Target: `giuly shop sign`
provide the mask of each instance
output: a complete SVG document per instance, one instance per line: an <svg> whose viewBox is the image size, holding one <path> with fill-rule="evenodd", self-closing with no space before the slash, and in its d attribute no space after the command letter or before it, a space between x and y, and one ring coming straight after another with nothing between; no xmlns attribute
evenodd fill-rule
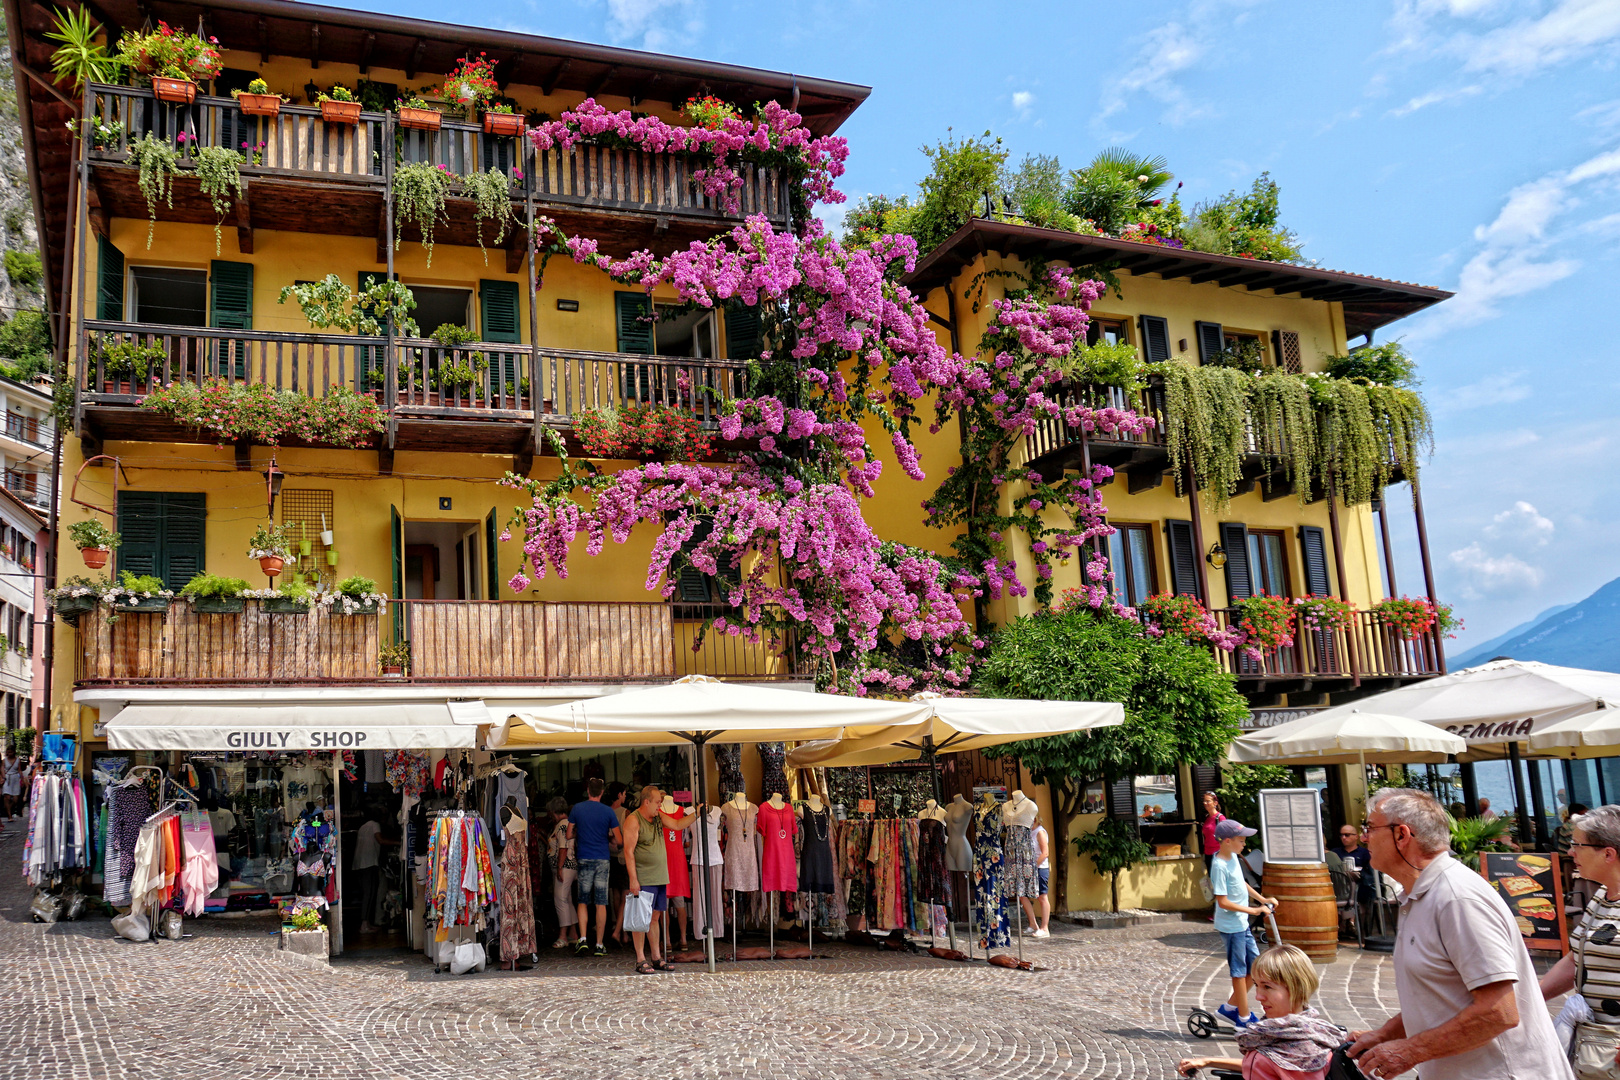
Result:
<svg viewBox="0 0 1620 1080"><path fill-rule="evenodd" d="M249 730L228 732L225 741L230 749L253 750L361 748L369 736L366 731L289 729L277 731ZM300 744L307 741L307 747Z"/></svg>

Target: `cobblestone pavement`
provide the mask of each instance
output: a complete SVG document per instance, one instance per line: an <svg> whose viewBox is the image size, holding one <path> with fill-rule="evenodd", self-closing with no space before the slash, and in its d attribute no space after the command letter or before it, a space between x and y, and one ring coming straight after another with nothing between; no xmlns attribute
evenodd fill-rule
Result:
<svg viewBox="0 0 1620 1080"><path fill-rule="evenodd" d="M1049 941L1026 941L1025 954L1050 970L1028 973L832 945L830 959L726 964L713 976L694 968L653 977L635 976L622 953L604 960L544 958L532 972L436 975L420 955L397 952L340 959L326 971L276 952L273 921L262 917L188 919L189 940L138 945L115 938L105 917L45 927L28 921L29 888L18 878L18 821L0 837L0 1080L197 1076L211 1080L246 1078L547 1078L597 1080L610 1074L660 1078L916 1078L1169 1077L1179 1057L1234 1049L1192 1039L1182 1027L1188 1006L1218 1004L1229 990L1214 934L1201 923L1179 923L1122 931L1055 930ZM1319 1004L1332 1019L1355 1027L1383 1020L1395 995L1388 957L1343 948L1326 973Z"/></svg>

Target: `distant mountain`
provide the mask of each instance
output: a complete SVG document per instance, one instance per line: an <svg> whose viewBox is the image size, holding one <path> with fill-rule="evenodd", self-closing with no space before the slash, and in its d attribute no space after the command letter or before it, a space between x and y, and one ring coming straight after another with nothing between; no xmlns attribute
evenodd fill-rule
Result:
<svg viewBox="0 0 1620 1080"><path fill-rule="evenodd" d="M1557 665L1615 672L1620 672L1620 577L1603 586L1584 600L1537 621L1528 629L1503 640L1486 644L1447 664L1453 671L1467 665L1464 661L1470 658L1476 663L1500 655L1522 660L1534 660Z"/></svg>
<svg viewBox="0 0 1620 1080"><path fill-rule="evenodd" d="M1453 657L1448 657L1448 668L1455 670L1484 663L1502 654L1501 646L1528 632L1548 619L1576 607L1576 601L1548 608L1532 618L1485 642L1473 647L1466 653Z"/></svg>

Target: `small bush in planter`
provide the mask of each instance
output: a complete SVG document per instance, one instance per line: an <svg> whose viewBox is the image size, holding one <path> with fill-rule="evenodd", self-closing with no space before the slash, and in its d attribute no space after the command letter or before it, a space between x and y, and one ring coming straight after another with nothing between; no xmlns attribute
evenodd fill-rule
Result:
<svg viewBox="0 0 1620 1080"><path fill-rule="evenodd" d="M56 587L45 594L57 614L68 618L94 610L104 597L110 594L114 587L111 581L105 576L93 579L80 575L74 575L61 580Z"/></svg>
<svg viewBox="0 0 1620 1080"><path fill-rule="evenodd" d="M284 527L279 525L260 525L250 539L248 557L261 560L270 559L279 559L284 561L291 556L292 546L285 534Z"/></svg>
<svg viewBox="0 0 1620 1080"><path fill-rule="evenodd" d="M137 575L125 569L120 575L115 593L115 602L117 606L131 610L154 611L166 610L173 594L165 588L163 580L155 575Z"/></svg>
<svg viewBox="0 0 1620 1080"><path fill-rule="evenodd" d="M388 598L378 592L376 582L372 579L361 576L352 576L337 582L334 602L339 614L371 614L376 612Z"/></svg>
<svg viewBox="0 0 1620 1080"><path fill-rule="evenodd" d="M182 597L192 602L195 610L202 613L240 613L244 607L243 595L249 590L249 583L244 579L215 575L200 571L179 591Z"/></svg>
<svg viewBox="0 0 1620 1080"><path fill-rule="evenodd" d="M319 598L317 590L297 577L292 577L274 589L248 590L244 595L262 600L264 612L276 614L303 613L309 611Z"/></svg>
<svg viewBox="0 0 1620 1080"><path fill-rule="evenodd" d="M121 541L120 535L97 520L93 518L72 523L68 529L71 541L80 551L89 569L99 569L105 566L110 552L118 547Z"/></svg>
<svg viewBox="0 0 1620 1080"><path fill-rule="evenodd" d="M410 647L408 642L398 642L383 645L379 654L379 662L385 673L391 668L396 668L402 673L408 671L410 664Z"/></svg>

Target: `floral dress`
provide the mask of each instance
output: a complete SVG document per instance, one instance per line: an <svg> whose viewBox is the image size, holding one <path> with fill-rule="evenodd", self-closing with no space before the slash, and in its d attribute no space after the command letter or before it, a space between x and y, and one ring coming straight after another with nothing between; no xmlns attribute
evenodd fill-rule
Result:
<svg viewBox="0 0 1620 1080"><path fill-rule="evenodd" d="M508 828L508 841L502 851L500 953L503 960L513 960L521 956L536 953L537 946L531 882L529 871L529 847L526 836L513 837Z"/></svg>
<svg viewBox="0 0 1620 1080"><path fill-rule="evenodd" d="M999 807L977 813L974 824L974 902L979 916L980 946L987 948L1007 947L1012 942L1002 883L1003 859L1001 836L1001 811Z"/></svg>

